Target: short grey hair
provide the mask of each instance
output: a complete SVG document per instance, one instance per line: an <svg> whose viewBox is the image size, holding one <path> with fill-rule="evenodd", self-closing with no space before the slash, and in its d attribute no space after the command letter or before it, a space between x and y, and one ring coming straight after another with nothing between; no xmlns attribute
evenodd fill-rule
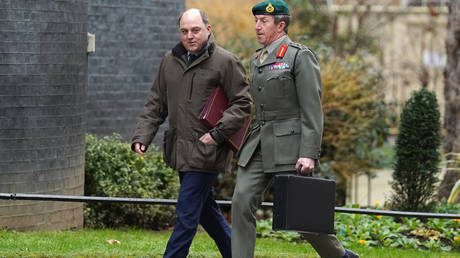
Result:
<svg viewBox="0 0 460 258"><path fill-rule="evenodd" d="M288 34L288 29L290 22L290 15L284 14L277 14L279 15L274 15L274 23L277 24L278 24L283 21L285 22L284 32L287 34Z"/></svg>
<svg viewBox="0 0 460 258"><path fill-rule="evenodd" d="M209 18L205 12L201 10L199 10L200 14L200 15L205 26L208 26L209 24ZM182 12L179 17L177 21L177 24L180 25L180 22L182 17L184 13L185 12Z"/></svg>

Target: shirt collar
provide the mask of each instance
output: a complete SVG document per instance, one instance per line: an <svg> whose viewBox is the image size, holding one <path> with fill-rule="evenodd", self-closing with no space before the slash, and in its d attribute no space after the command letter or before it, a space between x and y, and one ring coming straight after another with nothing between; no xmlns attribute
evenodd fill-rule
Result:
<svg viewBox="0 0 460 258"><path fill-rule="evenodd" d="M188 51L186 53L186 60L189 66L191 64L201 56L208 48L207 43L200 51L194 54L193 54Z"/></svg>
<svg viewBox="0 0 460 258"><path fill-rule="evenodd" d="M210 43L206 42L201 50L194 54L193 54L188 51L187 52L187 58L188 58L193 55L194 56L198 58L199 57L208 49L208 44ZM209 42L209 39L208 40Z"/></svg>
<svg viewBox="0 0 460 258"><path fill-rule="evenodd" d="M265 47L269 55L270 54L277 48L277 47L287 36L288 35L284 35L282 36L267 46Z"/></svg>

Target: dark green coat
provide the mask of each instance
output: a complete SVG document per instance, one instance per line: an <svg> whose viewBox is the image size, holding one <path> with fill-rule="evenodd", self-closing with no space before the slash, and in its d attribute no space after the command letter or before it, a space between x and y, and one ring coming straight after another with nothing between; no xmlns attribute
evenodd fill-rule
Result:
<svg viewBox="0 0 460 258"><path fill-rule="evenodd" d="M323 116L321 102L321 92L322 88L320 70L317 59L311 50L305 46L292 42L287 36L267 58L261 65L259 61L260 49L253 55L250 65L250 87L257 114L257 124L251 132L240 154L238 165L244 167L248 164L258 144L260 143L263 160L263 167L265 172L295 171L295 165L299 157L319 159L323 125ZM287 48L283 57L277 57L280 47L286 43Z"/></svg>
<svg viewBox="0 0 460 258"><path fill-rule="evenodd" d="M211 35L205 52L188 67L186 63L186 51L181 42L165 55L160 65L154 82L133 136L132 143L139 142L148 146L154 137L160 124L169 116L169 127L164 136L164 161L176 171L197 171L216 172L231 171L232 152L225 142L225 137L230 137L240 129L251 112L252 101L250 97L244 68L236 56L215 44L213 37ZM216 127L210 131L218 145L205 145L198 139L210 130L198 119L200 113L212 91L218 85L222 86L228 100L229 107L223 114Z"/></svg>

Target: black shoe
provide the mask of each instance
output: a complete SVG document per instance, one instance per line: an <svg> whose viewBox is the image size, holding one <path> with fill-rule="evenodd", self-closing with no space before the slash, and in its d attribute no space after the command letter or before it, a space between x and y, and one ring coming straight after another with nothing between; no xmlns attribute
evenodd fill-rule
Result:
<svg viewBox="0 0 460 258"><path fill-rule="evenodd" d="M346 249L345 252L345 256L344 254L343 258L359 258L359 255L354 252L350 250Z"/></svg>

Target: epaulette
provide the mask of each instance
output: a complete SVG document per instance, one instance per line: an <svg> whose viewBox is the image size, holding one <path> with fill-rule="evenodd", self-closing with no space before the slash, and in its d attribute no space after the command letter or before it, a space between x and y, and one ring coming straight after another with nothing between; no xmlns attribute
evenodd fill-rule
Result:
<svg viewBox="0 0 460 258"><path fill-rule="evenodd" d="M296 48L301 49L308 49L308 47L306 47L306 46L296 42L290 42L289 45Z"/></svg>
<svg viewBox="0 0 460 258"><path fill-rule="evenodd" d="M308 47L302 44L295 42L290 42L289 45L299 49L300 50L307 50L311 52L314 56L316 59L317 57L314 51Z"/></svg>

